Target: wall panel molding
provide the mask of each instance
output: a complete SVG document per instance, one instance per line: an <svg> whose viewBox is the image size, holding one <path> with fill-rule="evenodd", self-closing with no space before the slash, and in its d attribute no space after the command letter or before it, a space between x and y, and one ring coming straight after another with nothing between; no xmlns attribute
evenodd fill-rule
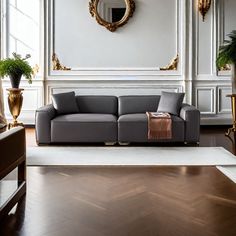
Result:
<svg viewBox="0 0 236 236"><path fill-rule="evenodd" d="M194 5L193 6L194 10L193 12L195 25L194 30L194 46L195 50L194 52L195 56L195 60L194 75L197 80L199 75L205 75L203 74L213 75L215 66L213 65L215 48L214 42L215 36L215 32L214 23L216 19L215 16L215 1L212 2L211 7L208 12L205 18L205 19L204 23L200 14L198 10L198 1L194 1ZM208 68L200 68L204 66L208 66ZM209 70L207 74L206 70Z"/></svg>
<svg viewBox="0 0 236 236"><path fill-rule="evenodd" d="M196 87L195 90L195 98L196 106L201 112L201 114L216 114L216 104L215 100L216 96L216 89L213 87Z"/></svg>
<svg viewBox="0 0 236 236"><path fill-rule="evenodd" d="M165 75L172 76L182 76L183 63L185 59L185 24L186 0L175 0L176 6L176 27L175 32L177 41L173 43L176 45L176 51L172 57L165 64L161 65L156 65L156 67L107 67L101 68L97 67L75 68L75 67L70 71L56 71L52 70L51 59L53 53L56 52L55 45L55 15L55 0L48 2L47 13L47 35L48 33L47 42L47 73L48 77L63 76L70 76L91 75L95 76L102 75L125 75L130 74L135 76L144 75L167 76ZM179 63L177 71L162 71L158 70L158 67L162 67L166 65L175 55L179 55ZM137 18L132 20L129 24L135 24L135 20L139 20ZM122 33L126 33L130 30L127 26L127 31L123 31ZM66 67L71 67L71 66L65 63ZM153 31L158 30L153 27ZM107 37L111 36L109 33Z"/></svg>
<svg viewBox="0 0 236 236"><path fill-rule="evenodd" d="M51 81L46 84L47 96L46 100L49 104L51 101L51 95L55 93L62 92L75 91L79 95L114 95L118 96L125 95L152 95L161 94L161 91L184 92L184 86L180 82L172 83L166 83L152 84L140 82L135 84L133 83L117 83L112 84L108 82L108 83L102 82L104 83L91 83L85 82L81 83L71 82L68 83Z"/></svg>
<svg viewBox="0 0 236 236"><path fill-rule="evenodd" d="M227 98L226 95L231 94L231 88L227 86L218 86L217 89L217 105L218 103L217 109L217 113L220 114L227 114L231 113L231 106L230 102L231 102L230 98Z"/></svg>

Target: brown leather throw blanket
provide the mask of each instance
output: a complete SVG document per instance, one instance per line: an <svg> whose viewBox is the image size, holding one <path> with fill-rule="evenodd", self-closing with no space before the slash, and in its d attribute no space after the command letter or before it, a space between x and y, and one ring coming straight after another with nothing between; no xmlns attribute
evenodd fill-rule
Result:
<svg viewBox="0 0 236 236"><path fill-rule="evenodd" d="M171 117L169 113L160 113L154 112L156 113L150 112L146 112L146 113L148 117L148 139L171 139L172 137L172 121Z"/></svg>

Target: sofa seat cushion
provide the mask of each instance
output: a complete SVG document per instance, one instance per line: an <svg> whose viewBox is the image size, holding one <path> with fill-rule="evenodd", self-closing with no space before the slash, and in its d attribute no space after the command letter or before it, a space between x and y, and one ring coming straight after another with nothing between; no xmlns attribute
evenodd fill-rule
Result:
<svg viewBox="0 0 236 236"><path fill-rule="evenodd" d="M51 136L52 142L115 142L117 139L117 117L113 115L109 114L96 114L86 113L80 114L81 113L77 114L63 115L57 117L51 121Z"/></svg>
<svg viewBox="0 0 236 236"><path fill-rule="evenodd" d="M177 116L171 116L172 120L172 136L173 136L171 140L148 140L148 119L146 114L144 113L138 113L136 114L128 114L120 116L118 120L118 138L119 142L173 142L184 142L184 120Z"/></svg>
<svg viewBox="0 0 236 236"><path fill-rule="evenodd" d="M119 117L118 122L142 122L147 123L148 119L146 114L142 113L139 113L135 114L129 114L123 115Z"/></svg>
<svg viewBox="0 0 236 236"><path fill-rule="evenodd" d="M117 121L117 117L113 115L109 114L96 114L86 113L80 114L81 113L77 114L71 114L59 116L54 119L53 122L87 122L85 123L96 122L115 122Z"/></svg>

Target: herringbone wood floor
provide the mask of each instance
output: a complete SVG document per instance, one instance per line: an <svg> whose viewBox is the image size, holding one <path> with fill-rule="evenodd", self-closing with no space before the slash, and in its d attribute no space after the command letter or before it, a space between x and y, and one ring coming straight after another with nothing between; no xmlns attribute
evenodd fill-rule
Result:
<svg viewBox="0 0 236 236"><path fill-rule="evenodd" d="M147 236L152 235L159 236L209 236L236 236L236 185L214 167L166 167L144 168L102 168L85 167L81 168L31 167L28 169L28 183L27 196L23 202L19 204L15 214L9 216L1 222L0 231L1 236L21 235L28 236L100 236L121 236L125 235L134 236ZM202 131L202 146L220 145L230 149L231 145L223 136L223 130Z"/></svg>

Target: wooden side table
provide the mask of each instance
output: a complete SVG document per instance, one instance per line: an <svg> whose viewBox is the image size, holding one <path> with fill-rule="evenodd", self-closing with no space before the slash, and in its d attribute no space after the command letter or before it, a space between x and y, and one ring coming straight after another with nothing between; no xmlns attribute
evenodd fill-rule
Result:
<svg viewBox="0 0 236 236"><path fill-rule="evenodd" d="M26 193L26 150L25 133L25 129L22 127L17 127L7 131L0 134L0 148L1 152L0 161L0 180L1 180L10 173L16 168L18 168L17 188L7 200L7 201L3 203L0 207L0 220L4 216L6 216L14 206Z"/></svg>
<svg viewBox="0 0 236 236"><path fill-rule="evenodd" d="M23 93L24 89L20 89L12 88L6 90L10 93L8 93L8 101L9 109L11 113L13 118L13 122L8 124L8 129L19 126L23 126L23 123L19 123L17 119L20 114L22 106L23 100Z"/></svg>

